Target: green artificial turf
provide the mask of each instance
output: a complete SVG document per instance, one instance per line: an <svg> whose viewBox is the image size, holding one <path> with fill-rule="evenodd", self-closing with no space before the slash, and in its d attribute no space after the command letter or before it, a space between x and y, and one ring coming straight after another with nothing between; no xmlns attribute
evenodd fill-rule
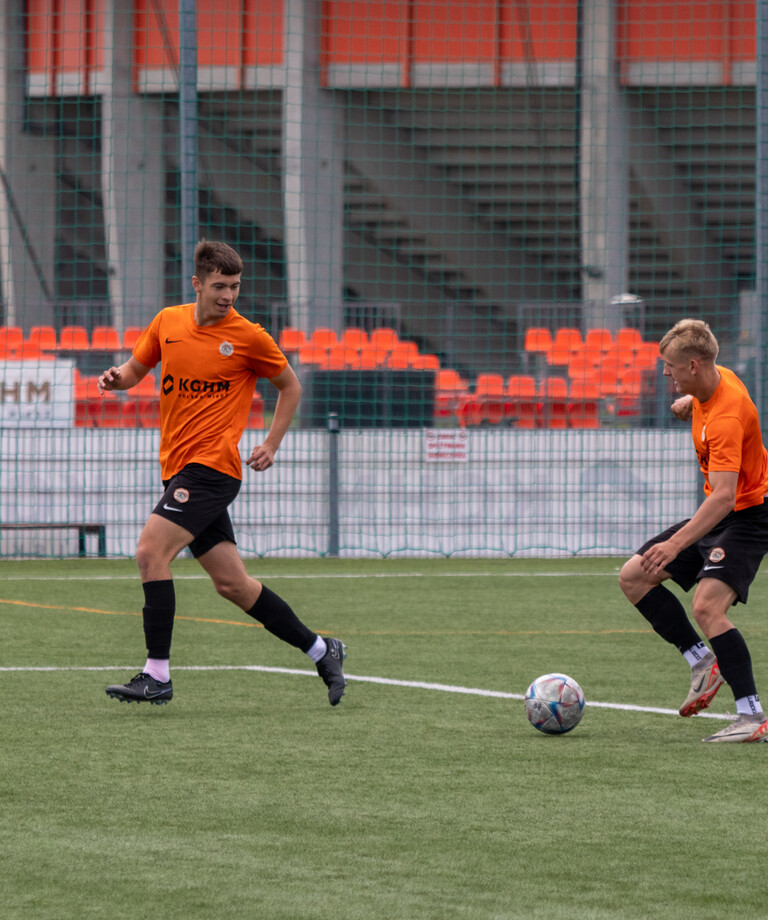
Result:
<svg viewBox="0 0 768 920"><path fill-rule="evenodd" d="M755 918L767 916L762 791L768 745L702 745L700 739L726 722L619 708L625 705L676 710L688 690L688 670L677 651L660 641L617 589L618 560L280 560L249 561L248 568L285 598L309 626L347 642L349 686L342 704L333 710L309 659L278 641L218 596L192 560L176 562L178 611L172 660L175 698L168 706L128 705L106 698L104 685L129 678L143 665L142 592L132 563L108 560L0 562L0 685L3 740L0 752L0 840L3 920L85 920L140 916L185 920L421 920L545 920L601 918ZM580 682L588 700L582 724L565 737L544 737L527 723L520 698L455 692L457 688L521 695L534 677L562 670ZM767 579L759 575L749 605L733 612L752 650L758 689L768 687ZM709 711L721 715L734 704L726 687Z"/></svg>

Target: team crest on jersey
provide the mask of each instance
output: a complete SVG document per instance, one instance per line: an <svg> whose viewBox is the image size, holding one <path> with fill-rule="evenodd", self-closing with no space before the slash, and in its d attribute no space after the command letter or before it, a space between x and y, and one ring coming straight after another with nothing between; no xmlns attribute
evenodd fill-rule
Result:
<svg viewBox="0 0 768 920"><path fill-rule="evenodd" d="M719 547L715 547L710 553L709 557L709 561L713 563L718 563L722 561L725 557L725 550Z"/></svg>
<svg viewBox="0 0 768 920"><path fill-rule="evenodd" d="M189 499L190 495L188 490L183 488L179 488L174 491L173 496L176 501L180 504L186 503Z"/></svg>
<svg viewBox="0 0 768 920"><path fill-rule="evenodd" d="M234 352L234 346L230 343L225 341L221 343L219 347L219 351L222 356L227 357L231 356Z"/></svg>

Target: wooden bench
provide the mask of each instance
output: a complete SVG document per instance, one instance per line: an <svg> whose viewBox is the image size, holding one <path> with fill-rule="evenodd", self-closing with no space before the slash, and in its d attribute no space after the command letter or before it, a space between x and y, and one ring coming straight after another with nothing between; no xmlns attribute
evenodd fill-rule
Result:
<svg viewBox="0 0 768 920"><path fill-rule="evenodd" d="M0 523L0 530L19 531L48 530L78 530L78 555L82 557L87 556L86 535L91 534L97 534L97 550L99 556L106 556L106 525L102 523L88 523L72 522L68 523L56 522L41 522L37 523Z"/></svg>

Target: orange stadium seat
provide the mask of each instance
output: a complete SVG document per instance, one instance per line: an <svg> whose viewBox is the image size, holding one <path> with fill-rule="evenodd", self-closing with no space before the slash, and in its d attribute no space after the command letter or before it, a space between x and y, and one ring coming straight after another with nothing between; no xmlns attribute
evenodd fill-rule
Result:
<svg viewBox="0 0 768 920"><path fill-rule="evenodd" d="M455 369L444 368L436 371L435 382L435 417L440 418L447 418L457 414L464 400L469 394L468 383Z"/></svg>
<svg viewBox="0 0 768 920"><path fill-rule="evenodd" d="M299 349L307 344L307 336L303 330L290 326L286 326L281 331L279 335L278 344L281 350L286 354L292 354L297 353Z"/></svg>
<svg viewBox="0 0 768 920"><path fill-rule="evenodd" d="M568 423L570 428L598 428L600 424L599 416L600 398L599 386L595 382L576 380L570 383L568 391Z"/></svg>
<svg viewBox="0 0 768 920"><path fill-rule="evenodd" d="M555 429L566 428L568 424L568 414L567 410L568 388L567 380L562 377L555 376L546 378L540 382L537 394L539 401L539 408L538 419L539 427Z"/></svg>
<svg viewBox="0 0 768 920"><path fill-rule="evenodd" d="M552 347L547 356L549 366L567 366L570 362L571 358L580 352L583 348L583 342L580 330L570 327L560 327L555 331Z"/></svg>
<svg viewBox="0 0 768 920"><path fill-rule="evenodd" d="M536 427L537 404L536 387L536 382L534 377L526 375L513 375L508 378L505 391L506 398L505 407L505 417L514 427L530 429Z"/></svg>
<svg viewBox="0 0 768 920"><path fill-rule="evenodd" d="M417 370L438 370L440 367L440 362L437 355L430 353L423 354L419 353L411 358L410 368Z"/></svg>
<svg viewBox="0 0 768 920"><path fill-rule="evenodd" d="M128 351L132 351L136 344L143 330L143 328L139 326L129 326L124 329L122 345L124 350Z"/></svg>
<svg viewBox="0 0 768 920"><path fill-rule="evenodd" d="M52 325L32 326L25 340L25 346L36 347L42 351L47 351L52 352L56 350L58 342L56 330Z"/></svg>
<svg viewBox="0 0 768 920"><path fill-rule="evenodd" d="M334 347L338 346L339 342L336 332L332 329L327 327L317 327L311 333L308 340L308 344L317 348L323 348L327 350Z"/></svg>
<svg viewBox="0 0 768 920"><path fill-rule="evenodd" d="M342 331L341 341L345 348L349 348L355 350L360 351L369 344L369 338L368 334L364 329L355 327L347 327Z"/></svg>
<svg viewBox="0 0 768 920"><path fill-rule="evenodd" d="M622 327L617 331L615 339L616 348L622 351L637 351L642 344L642 336L638 329L631 327Z"/></svg>
<svg viewBox="0 0 768 920"><path fill-rule="evenodd" d="M524 350L529 353L548 355L553 346L553 340L552 335L549 329L544 327L531 327L526 330L524 341Z"/></svg>
<svg viewBox="0 0 768 920"><path fill-rule="evenodd" d="M585 333L583 348L586 353L599 355L608 353L614 346L614 341L613 336L610 330L602 328L591 328Z"/></svg>
<svg viewBox="0 0 768 920"><path fill-rule="evenodd" d="M107 325L95 326L92 332L91 339L91 350L116 351L122 351L122 344L120 336L115 327Z"/></svg>
<svg viewBox="0 0 768 920"><path fill-rule="evenodd" d="M20 350L24 341L24 335L21 327L15 326L2 326L0 329L0 356L5 357L12 353Z"/></svg>
<svg viewBox="0 0 768 920"><path fill-rule="evenodd" d="M59 336L59 349L65 351L90 351L90 343L87 329L83 326L79 325L70 325L62 327Z"/></svg>
<svg viewBox="0 0 768 920"><path fill-rule="evenodd" d="M299 363L303 365L323 365L328 361L329 348L323 347L309 343L299 347L297 354Z"/></svg>

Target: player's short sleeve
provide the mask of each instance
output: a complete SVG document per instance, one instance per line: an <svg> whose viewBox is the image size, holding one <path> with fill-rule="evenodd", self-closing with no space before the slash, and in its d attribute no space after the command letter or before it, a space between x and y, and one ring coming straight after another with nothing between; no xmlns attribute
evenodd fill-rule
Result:
<svg viewBox="0 0 768 920"><path fill-rule="evenodd" d="M264 328L256 324L251 349L251 361L253 369L259 377L271 379L280 374L288 364L288 360L274 340Z"/></svg>
<svg viewBox="0 0 768 920"><path fill-rule="evenodd" d="M740 472L742 465L742 456L744 437L744 433L742 425L738 418L731 416L722 416L712 421L707 425L706 434L709 451L709 457L708 468L710 472Z"/></svg>
<svg viewBox="0 0 768 920"><path fill-rule="evenodd" d="M133 349L133 355L139 363L147 367L154 367L160 361L161 357L159 327L162 313L159 313L150 324L140 335Z"/></svg>

